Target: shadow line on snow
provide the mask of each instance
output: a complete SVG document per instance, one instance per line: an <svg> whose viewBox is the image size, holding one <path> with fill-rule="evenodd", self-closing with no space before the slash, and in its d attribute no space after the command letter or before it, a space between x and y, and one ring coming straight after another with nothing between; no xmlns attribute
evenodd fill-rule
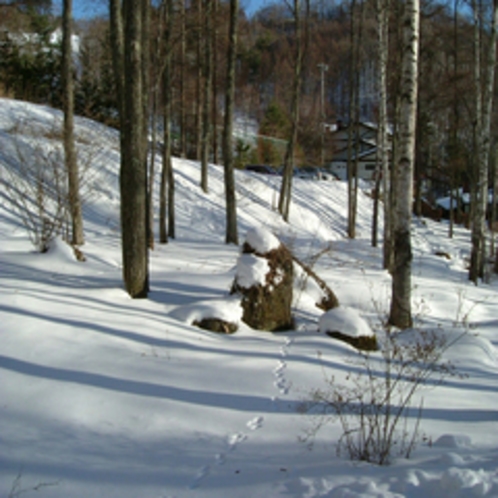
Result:
<svg viewBox="0 0 498 498"><path fill-rule="evenodd" d="M13 372L43 379L76 384L133 395L183 402L187 404L193 404L246 412L269 413L274 413L273 402L268 397L230 393L211 392L203 390L197 390L157 384L129 379L122 379L106 375L40 365L35 363L0 355L0 368ZM298 402L286 400L286 404L293 404Z"/></svg>

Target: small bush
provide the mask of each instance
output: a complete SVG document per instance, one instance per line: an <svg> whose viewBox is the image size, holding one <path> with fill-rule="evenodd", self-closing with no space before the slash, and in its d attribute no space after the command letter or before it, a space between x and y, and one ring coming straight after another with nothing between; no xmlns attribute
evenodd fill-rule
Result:
<svg viewBox="0 0 498 498"><path fill-rule="evenodd" d="M61 232L67 213L67 183L62 152L62 148L44 148L40 145L29 145L18 142L16 146L17 162L8 168L5 184L11 203L19 215L32 243L39 252L47 252L50 241Z"/></svg>
<svg viewBox="0 0 498 498"><path fill-rule="evenodd" d="M442 355L453 342L448 342L443 334L432 332L412 332L402 332L398 335L387 333L385 341L380 350L380 357L360 352L353 362L353 367L343 383L339 382L332 376L325 375L325 389L317 389L312 392L312 400L305 403L305 412L319 415L305 439L313 438L324 425L332 421L337 421L341 424L342 434L337 443L337 455L346 454L350 459L364 461L381 465L389 464L395 456L401 456L409 458L419 438L419 427L423 412L423 400L414 406L416 395L430 380L437 385L443 381L446 376L454 373L451 364L442 361Z"/></svg>

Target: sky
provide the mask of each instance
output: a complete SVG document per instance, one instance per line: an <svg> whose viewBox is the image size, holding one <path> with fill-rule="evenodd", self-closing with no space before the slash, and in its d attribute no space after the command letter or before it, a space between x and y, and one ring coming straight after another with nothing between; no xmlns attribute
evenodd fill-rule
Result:
<svg viewBox="0 0 498 498"><path fill-rule="evenodd" d="M319 417L326 404L316 404L315 392L345 394L339 386L370 396L369 380L383 381L388 368L380 352L372 352L367 359L344 342L331 339L325 331L375 333L381 346L386 344L385 316L389 309L391 278L382 265L382 247L371 248L372 198L369 185L362 182L358 195L357 238L346 238L348 193L346 182L294 179L289 222L284 222L276 209L281 177L235 170L238 227L241 245L246 239L262 251L274 247L276 237L333 289L344 312L332 322L317 305L321 288L306 274L295 272L292 307L296 328L276 333L253 329L240 320L240 296L228 294L235 277L240 278L240 246L224 244L225 204L223 168L209 164L209 193L199 187L200 163L174 157L176 238L149 252L151 290L147 299L132 300L123 289L120 238L119 137L116 131L86 119L75 118L78 155L87 166L81 183L86 241L81 249L87 261L77 261L71 247L57 237L45 254L36 253L23 223L25 211L10 200L40 199L40 190L26 181L22 171L49 173L42 159L55 157L61 112L45 107L0 98L0 401L0 497L29 496L57 498L291 498L496 498L498 494L498 318L498 279L477 286L468 281L467 264L470 252L470 231L458 225L451 240L446 222L412 219L412 299L415 328L389 334L404 351L415 351L431 333L449 346L441 351L443 366L456 368L456 375L441 379L438 374L416 392L410 413L399 423L394 450L401 445L403 431L420 427L419 439L408 460L395 453L388 467L350 460L344 447L339 455L337 444L344 433L339 419ZM239 327L233 335L217 334L199 328L192 322L206 317L228 319ZM401 405L397 394L411 388L412 375L400 375L390 394L394 408ZM358 427L358 408L354 402L343 412L350 429ZM155 202L157 207L162 158L156 157ZM405 363L390 361L391 373ZM277 286L278 271L268 277Z"/></svg>

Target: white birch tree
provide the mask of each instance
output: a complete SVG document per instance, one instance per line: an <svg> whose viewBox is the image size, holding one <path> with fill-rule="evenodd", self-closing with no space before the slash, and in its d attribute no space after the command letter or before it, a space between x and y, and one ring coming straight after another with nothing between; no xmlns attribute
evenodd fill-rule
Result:
<svg viewBox="0 0 498 498"><path fill-rule="evenodd" d="M392 292L389 324L404 329L412 326L411 301L411 268L412 260L411 237L411 226L413 195L413 180L415 148L418 75L420 8L419 0L407 0L404 6L403 21L402 25L403 35L401 74L399 93L399 110L397 121L398 142L393 166L396 170L394 190L396 194L393 216L394 260L392 275Z"/></svg>

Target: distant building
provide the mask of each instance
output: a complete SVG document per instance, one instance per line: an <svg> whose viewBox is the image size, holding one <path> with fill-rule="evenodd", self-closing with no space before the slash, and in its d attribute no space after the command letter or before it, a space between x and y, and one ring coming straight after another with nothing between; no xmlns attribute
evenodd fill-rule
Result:
<svg viewBox="0 0 498 498"><path fill-rule="evenodd" d="M358 178L365 180L373 180L375 175L377 147L377 124L361 122L358 124L357 139L353 137L351 153L351 161L358 161ZM340 123L336 125L325 128L331 131L327 135L327 141L330 157L328 164L328 168L342 180L347 180L348 150L349 136L348 127ZM390 151L391 145L392 133L388 132L388 146Z"/></svg>

